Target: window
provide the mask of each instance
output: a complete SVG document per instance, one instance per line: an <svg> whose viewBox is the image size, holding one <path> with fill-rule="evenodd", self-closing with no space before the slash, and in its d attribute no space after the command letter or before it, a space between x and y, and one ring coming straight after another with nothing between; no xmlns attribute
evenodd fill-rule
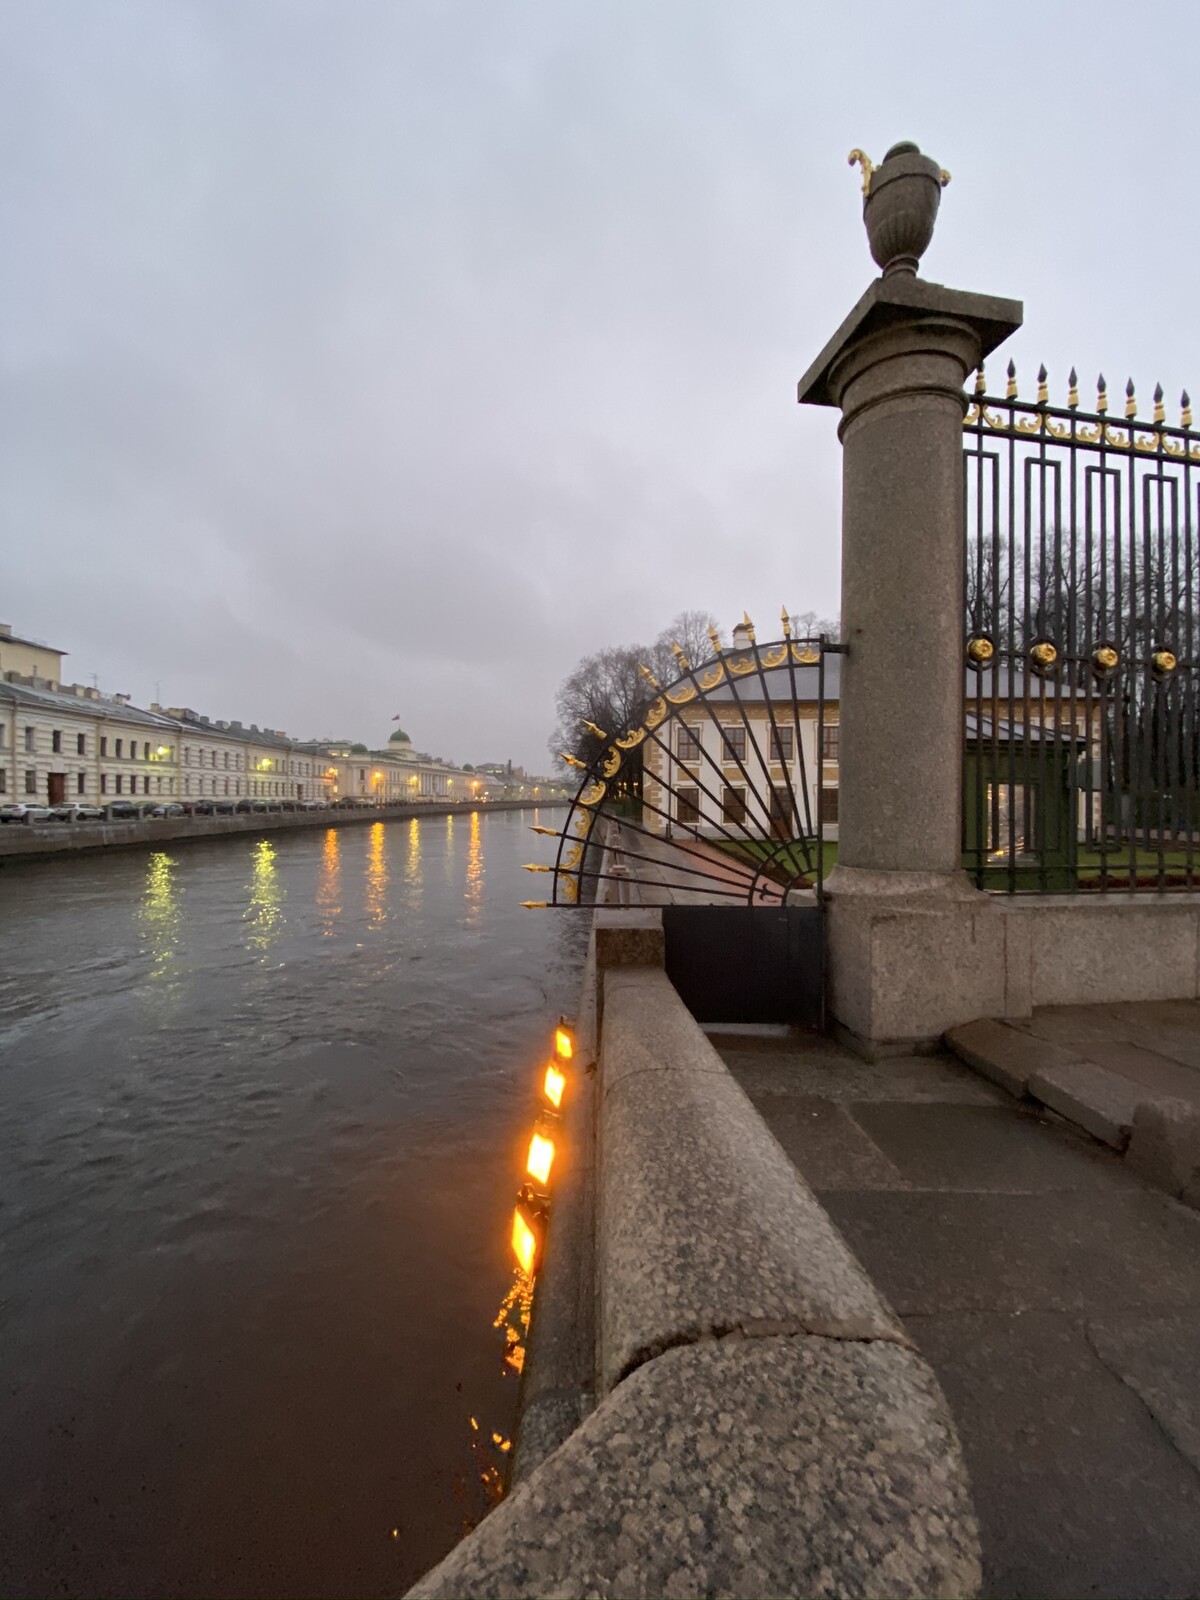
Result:
<svg viewBox="0 0 1200 1600"><path fill-rule="evenodd" d="M117 759L121 759L123 755L123 739L115 739L115 755Z"/></svg>
<svg viewBox="0 0 1200 1600"><path fill-rule="evenodd" d="M123 791L123 779L121 774L117 774L115 777L115 792L120 795Z"/></svg>
<svg viewBox="0 0 1200 1600"><path fill-rule="evenodd" d="M677 751L678 759L682 762L695 763L699 761L701 753L701 744L698 730L682 725L677 731Z"/></svg>
<svg viewBox="0 0 1200 1600"><path fill-rule="evenodd" d="M699 808L699 789L694 787L684 787L677 791L676 817L679 822L689 824L698 823L700 819Z"/></svg>
<svg viewBox="0 0 1200 1600"><path fill-rule="evenodd" d="M77 772L77 793L82 796L86 791L86 772Z"/></svg>
<svg viewBox="0 0 1200 1600"><path fill-rule="evenodd" d="M840 730L838 724L824 725L822 732L822 756L823 760L836 763L839 759L839 736Z"/></svg>
<svg viewBox="0 0 1200 1600"><path fill-rule="evenodd" d="M24 733L24 748L26 752L31 753L35 751L35 729L30 726L26 726Z"/></svg>
<svg viewBox="0 0 1200 1600"><path fill-rule="evenodd" d="M108 741L107 737L101 737L99 743L99 753L101 757L107 757L108 751Z"/></svg>
<svg viewBox="0 0 1200 1600"><path fill-rule="evenodd" d="M86 736L83 734L78 734L76 744L76 753L79 755L86 755Z"/></svg>
<svg viewBox="0 0 1200 1600"><path fill-rule="evenodd" d="M839 815L839 789L835 787L823 787L821 791L821 814L823 823L837 823Z"/></svg>
<svg viewBox="0 0 1200 1600"><path fill-rule="evenodd" d="M145 742L143 747L144 751L144 759L148 761L151 755L151 748L149 742Z"/></svg>
<svg viewBox="0 0 1200 1600"><path fill-rule="evenodd" d="M7 731L3 724L0 724L0 748L5 748L7 736Z"/></svg>
<svg viewBox="0 0 1200 1600"><path fill-rule="evenodd" d="M723 792L723 820L730 823L743 824L746 818L746 792L744 788L726 787Z"/></svg>
<svg viewBox="0 0 1200 1600"><path fill-rule="evenodd" d="M0 793L7 793L7 772L0 768Z"/></svg>
<svg viewBox="0 0 1200 1600"><path fill-rule="evenodd" d="M737 760L744 761L746 756L746 729L743 724L722 727L723 741L723 760Z"/></svg>
<svg viewBox="0 0 1200 1600"><path fill-rule="evenodd" d="M795 814L790 795L784 790L772 786L770 793L769 813L772 837L789 839L793 835Z"/></svg>
<svg viewBox="0 0 1200 1600"><path fill-rule="evenodd" d="M37 775L35 770L31 769L26 769L24 776L25 782L25 793L28 795L36 795L37 791Z"/></svg>
<svg viewBox="0 0 1200 1600"><path fill-rule="evenodd" d="M107 774L101 774L100 779L100 794L104 795L108 793L108 778Z"/></svg>
<svg viewBox="0 0 1200 1600"><path fill-rule="evenodd" d="M62 752L62 735L61 730L52 730L52 753L59 754Z"/></svg>
<svg viewBox="0 0 1200 1600"><path fill-rule="evenodd" d="M149 794L150 790L150 776L146 775L143 779L143 794Z"/></svg>
<svg viewBox="0 0 1200 1600"><path fill-rule="evenodd" d="M230 765L230 753L227 751L224 752L224 765L225 769L228 769Z"/></svg>
<svg viewBox="0 0 1200 1600"><path fill-rule="evenodd" d="M790 727L778 727L772 731L770 746L770 759L775 762L791 762L793 755L793 734L794 730Z"/></svg>

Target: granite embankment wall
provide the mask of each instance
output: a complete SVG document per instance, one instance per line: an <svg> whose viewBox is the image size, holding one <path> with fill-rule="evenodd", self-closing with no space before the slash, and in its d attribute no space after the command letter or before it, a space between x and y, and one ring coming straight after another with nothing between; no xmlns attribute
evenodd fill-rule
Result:
<svg viewBox="0 0 1200 1600"><path fill-rule="evenodd" d="M0 865L10 860L44 858L97 849L152 847L169 842L175 844L241 834L362 825L382 821L459 813L544 809L565 806L565 801L536 802L522 800L469 803L424 803L342 810L333 808L314 811L249 813L232 815L172 817L151 821L134 820L99 823L10 823L0 826Z"/></svg>
<svg viewBox="0 0 1200 1600"><path fill-rule="evenodd" d="M415 1596L973 1595L980 1584L978 1532L958 1440L936 1379L675 992L664 973L662 923L655 912L598 910L577 1032L577 1053L550 1231L537 1288L510 1494L411 1594Z"/></svg>

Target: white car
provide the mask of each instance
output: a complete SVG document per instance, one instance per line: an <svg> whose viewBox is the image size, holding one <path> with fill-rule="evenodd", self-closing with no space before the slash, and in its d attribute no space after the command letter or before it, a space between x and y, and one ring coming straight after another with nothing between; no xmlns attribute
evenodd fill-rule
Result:
<svg viewBox="0 0 1200 1600"><path fill-rule="evenodd" d="M104 811L99 807L82 803L67 803L52 808L51 813L52 819L69 822L84 821L98 821L104 819Z"/></svg>
<svg viewBox="0 0 1200 1600"><path fill-rule="evenodd" d="M50 821L52 815L51 809L43 805L18 802L14 802L0 806L0 823L19 822L30 823Z"/></svg>

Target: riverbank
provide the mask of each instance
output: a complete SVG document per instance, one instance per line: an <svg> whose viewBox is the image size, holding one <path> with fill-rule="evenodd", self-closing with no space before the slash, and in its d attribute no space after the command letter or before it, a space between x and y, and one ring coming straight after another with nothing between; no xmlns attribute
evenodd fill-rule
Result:
<svg viewBox="0 0 1200 1600"><path fill-rule="evenodd" d="M375 822L473 812L495 812L563 807L566 801L537 802L517 801L414 803L349 810L331 808L317 811L249 813L234 815L207 815L97 823L73 823L7 824L0 828L0 866L11 860L46 859L88 850L154 847L169 842L173 845L225 836L301 829L358 826Z"/></svg>

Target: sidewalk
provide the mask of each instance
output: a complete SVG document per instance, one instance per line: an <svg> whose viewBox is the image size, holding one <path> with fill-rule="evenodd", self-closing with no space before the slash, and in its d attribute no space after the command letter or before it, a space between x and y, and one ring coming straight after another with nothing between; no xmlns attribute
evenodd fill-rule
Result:
<svg viewBox="0 0 1200 1600"><path fill-rule="evenodd" d="M1039 1108L1021 1104L950 1057L905 1057L868 1065L826 1039L753 1040L713 1038L730 1068L937 1373L957 1420L976 1500L984 1548L985 1596L1193 1596L1200 1592L1200 1213L1145 1183L1118 1155ZM1116 1037L1108 1020L1108 1043L1136 1051L1146 1044Z"/></svg>

